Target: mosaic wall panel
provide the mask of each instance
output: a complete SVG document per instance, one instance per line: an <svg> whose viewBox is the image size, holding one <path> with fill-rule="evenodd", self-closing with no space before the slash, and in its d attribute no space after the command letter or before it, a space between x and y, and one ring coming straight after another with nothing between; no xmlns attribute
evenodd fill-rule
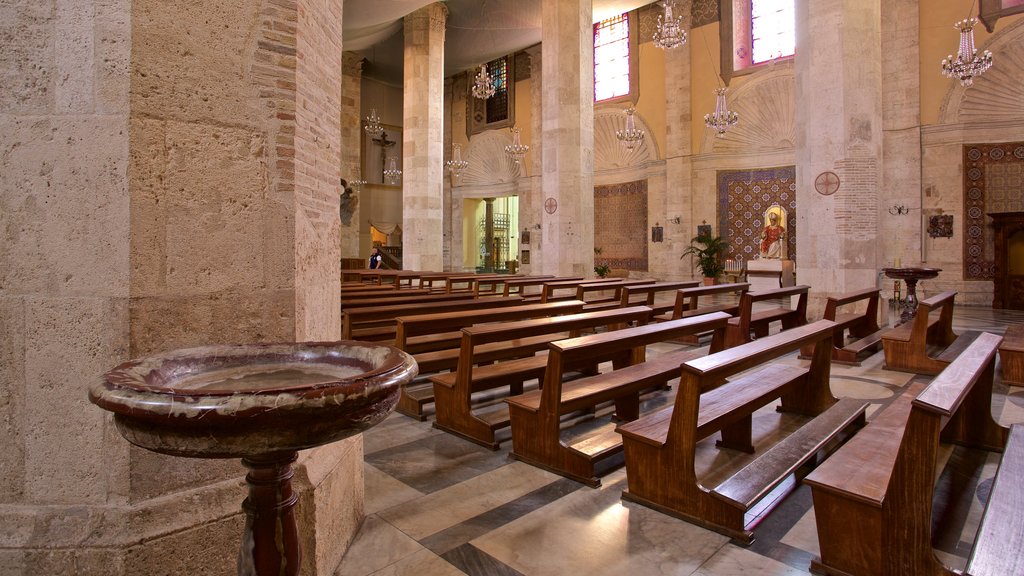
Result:
<svg viewBox="0 0 1024 576"><path fill-rule="evenodd" d="M595 254L595 265L605 264L612 268L640 271L648 271L648 184L646 179L627 183L594 187L594 248L602 250L600 255Z"/></svg>
<svg viewBox="0 0 1024 576"><path fill-rule="evenodd" d="M988 212L1024 211L1024 142L995 144L964 144L964 240L963 251L965 280L992 280L994 273L994 232Z"/></svg>
<svg viewBox="0 0 1024 576"><path fill-rule="evenodd" d="M764 213L770 206L778 204L788 211L786 225L788 252L788 259L795 260L797 252L796 207L796 189L795 166L721 172L717 173L719 232L730 246L726 258L746 261L758 257L761 232L764 226Z"/></svg>

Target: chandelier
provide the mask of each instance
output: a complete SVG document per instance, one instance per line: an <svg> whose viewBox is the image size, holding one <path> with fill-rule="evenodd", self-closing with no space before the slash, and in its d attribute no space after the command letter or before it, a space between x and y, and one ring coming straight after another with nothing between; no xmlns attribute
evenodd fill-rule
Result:
<svg viewBox="0 0 1024 576"><path fill-rule="evenodd" d="M387 167L383 172L386 183L390 185L398 185L400 182L402 171L397 166L396 158L393 156L388 159L388 163Z"/></svg>
<svg viewBox="0 0 1024 576"><path fill-rule="evenodd" d="M366 180L359 179L353 180L348 183L350 188L354 191L358 193L363 185L367 184Z"/></svg>
<svg viewBox="0 0 1024 576"><path fill-rule="evenodd" d="M682 16L673 16L674 0L666 0L663 2L664 10L664 14L658 16L658 20L656 24L656 29L652 37L653 43L658 47L664 49L670 49L680 46L686 42L687 38L687 34L682 25Z"/></svg>
<svg viewBox="0 0 1024 576"><path fill-rule="evenodd" d="M476 98L485 100L493 96L496 92L496 88L493 81L488 73L486 64L482 64L478 73L475 78L475 81L471 91L473 96Z"/></svg>
<svg viewBox="0 0 1024 576"><path fill-rule="evenodd" d="M511 130L513 137L513 143L504 147L506 154L510 156L518 166L529 150L529 146L521 143L520 134L520 129L514 126Z"/></svg>
<svg viewBox="0 0 1024 576"><path fill-rule="evenodd" d="M717 137L724 138L726 131L739 122L739 115L735 112L727 109L726 96L727 87L720 87L715 90L716 96L716 104L715 113L705 114L704 119L706 126L717 131Z"/></svg>
<svg viewBox="0 0 1024 576"><path fill-rule="evenodd" d="M469 166L469 162L462 159L461 152L461 145L457 144L452 144L452 154L451 159L446 162L447 167L453 180L460 178L463 171Z"/></svg>
<svg viewBox="0 0 1024 576"><path fill-rule="evenodd" d="M633 150L643 139L645 135L644 130L638 129L636 127L634 118L635 108L630 107L625 110L626 118L626 128L618 130L615 133L618 140L629 150Z"/></svg>
<svg viewBox="0 0 1024 576"><path fill-rule="evenodd" d="M369 116L365 117L365 122L364 129L371 138L379 137L383 135L385 130L381 124L380 119L375 108L372 108Z"/></svg>
<svg viewBox="0 0 1024 576"><path fill-rule="evenodd" d="M980 55L974 45L974 39L973 28L977 21L974 17L957 22L954 27L960 30L960 42L957 56L949 55L941 64L943 73L946 77L959 79L962 86L967 87L973 85L973 78L982 74L992 66L992 53L988 50L984 50Z"/></svg>

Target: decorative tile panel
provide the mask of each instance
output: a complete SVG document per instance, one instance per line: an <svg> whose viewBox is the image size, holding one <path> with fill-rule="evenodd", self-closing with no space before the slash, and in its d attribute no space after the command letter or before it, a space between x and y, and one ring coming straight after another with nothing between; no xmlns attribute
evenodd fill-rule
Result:
<svg viewBox="0 0 1024 576"><path fill-rule="evenodd" d="M965 280L991 280L994 276L994 232L987 212L1024 211L1024 142L996 144L964 144L964 240L963 251Z"/></svg>
<svg viewBox="0 0 1024 576"><path fill-rule="evenodd" d="M747 261L758 257L761 232L764 227L764 213L770 206L778 204L787 210L786 228L788 249L787 259L796 260L797 249L796 210L796 187L795 166L729 171L721 171L717 173L719 233L730 246L725 258Z"/></svg>
<svg viewBox="0 0 1024 576"><path fill-rule="evenodd" d="M612 185L594 187L594 247L601 250L600 255L595 254L595 265L605 264L610 267L638 271L648 271L648 183L646 179L637 181Z"/></svg>

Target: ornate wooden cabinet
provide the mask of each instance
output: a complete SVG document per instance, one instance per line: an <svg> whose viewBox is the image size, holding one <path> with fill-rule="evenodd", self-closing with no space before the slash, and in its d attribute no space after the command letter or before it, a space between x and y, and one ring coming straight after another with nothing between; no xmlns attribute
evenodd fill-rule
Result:
<svg viewBox="0 0 1024 576"><path fill-rule="evenodd" d="M1024 310L1024 212L1003 212L988 214L993 220L995 235L994 243L995 253L993 308Z"/></svg>

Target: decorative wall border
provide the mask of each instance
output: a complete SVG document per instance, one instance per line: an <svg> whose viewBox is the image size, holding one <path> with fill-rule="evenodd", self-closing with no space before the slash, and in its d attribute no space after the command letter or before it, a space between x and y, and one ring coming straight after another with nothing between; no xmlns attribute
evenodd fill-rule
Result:
<svg viewBox="0 0 1024 576"><path fill-rule="evenodd" d="M1024 162L1024 141L995 144L967 144L963 146L964 177L963 196L964 207L963 280L993 280L995 262L991 258L992 251L991 244L993 233L987 214L991 206L987 205L986 193L985 168L990 165L1001 163ZM986 245L990 248L986 256Z"/></svg>

